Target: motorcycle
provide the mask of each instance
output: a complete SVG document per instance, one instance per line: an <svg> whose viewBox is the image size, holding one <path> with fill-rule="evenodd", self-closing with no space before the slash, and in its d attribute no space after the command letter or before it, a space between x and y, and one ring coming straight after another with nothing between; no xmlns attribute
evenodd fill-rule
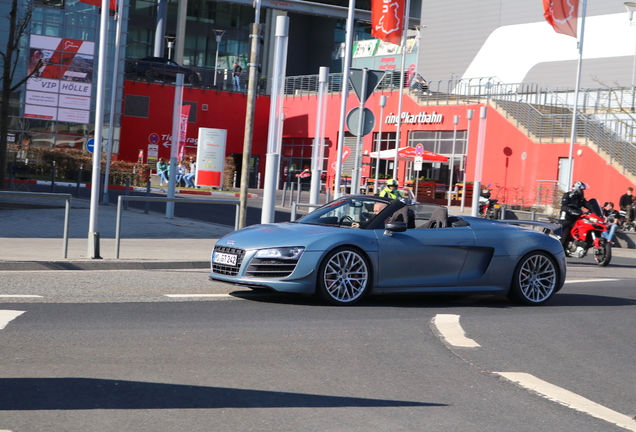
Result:
<svg viewBox="0 0 636 432"><path fill-rule="evenodd" d="M565 248L565 252L568 257L579 258L584 258L587 254L588 250L593 249L594 259L599 266L605 266L609 265L612 255L611 243L601 236L603 232L608 231L600 206L596 199L592 199L588 201L591 211L581 214L575 222L571 230L570 239ZM562 225L566 221L562 219L549 218L551 222Z"/></svg>
<svg viewBox="0 0 636 432"><path fill-rule="evenodd" d="M479 216L483 218L494 219L499 219L500 215L500 204L498 204L498 199L491 199L490 189L484 188L481 192L479 198Z"/></svg>
<svg viewBox="0 0 636 432"><path fill-rule="evenodd" d="M623 210L619 211L620 216L618 224L618 229L622 231L631 232L632 232L636 231L636 224L632 221L630 221L627 217L627 212Z"/></svg>

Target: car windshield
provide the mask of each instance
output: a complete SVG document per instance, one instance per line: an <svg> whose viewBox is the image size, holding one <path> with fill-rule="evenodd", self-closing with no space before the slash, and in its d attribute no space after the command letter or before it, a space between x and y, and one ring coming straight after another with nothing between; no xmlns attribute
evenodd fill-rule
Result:
<svg viewBox="0 0 636 432"><path fill-rule="evenodd" d="M349 196L338 199L326 204L296 221L302 224L323 225L352 228L367 229L384 229L384 224L372 223L378 218L384 219L385 223L391 221L407 223L407 227L411 229L420 226L430 219L433 212L442 206L431 204L424 204L406 200L401 204L396 201L385 200L374 196Z"/></svg>
<svg viewBox="0 0 636 432"><path fill-rule="evenodd" d="M389 205L388 201L370 197L347 197L336 200L326 204L298 220L298 223L318 225L326 225L356 228L364 228L371 223L381 211Z"/></svg>

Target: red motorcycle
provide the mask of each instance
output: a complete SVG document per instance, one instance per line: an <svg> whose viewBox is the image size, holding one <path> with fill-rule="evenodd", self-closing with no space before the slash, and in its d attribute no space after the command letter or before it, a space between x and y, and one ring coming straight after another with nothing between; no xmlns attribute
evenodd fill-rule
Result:
<svg viewBox="0 0 636 432"><path fill-rule="evenodd" d="M605 238L601 236L602 232L608 231L600 206L595 198L588 201L591 211L583 214L578 217L573 226L570 233L571 237L568 243L565 251L567 256L577 258L582 258L586 256L589 249L592 248L594 252L594 259L599 266L606 266L610 263L612 255L611 250L611 244ZM560 224L562 225L565 221L560 219L550 218L551 222Z"/></svg>

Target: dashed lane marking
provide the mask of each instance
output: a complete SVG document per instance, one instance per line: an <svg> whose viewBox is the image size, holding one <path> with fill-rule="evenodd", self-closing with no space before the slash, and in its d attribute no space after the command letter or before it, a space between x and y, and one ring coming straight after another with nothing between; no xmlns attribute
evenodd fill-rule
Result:
<svg viewBox="0 0 636 432"><path fill-rule="evenodd" d="M626 415L621 414L567 390L544 381L530 374L525 373L507 372L493 372L508 380L534 392L547 399L558 403L575 410L579 411L608 422L628 430L636 432L636 423L633 419Z"/></svg>
<svg viewBox="0 0 636 432"><path fill-rule="evenodd" d="M603 282L618 281L621 279L613 279L609 278L611 279L590 279L570 280L566 280L565 282L566 284L571 283L579 283L598 282Z"/></svg>
<svg viewBox="0 0 636 432"><path fill-rule="evenodd" d="M0 310L0 330L4 329L8 323L19 316L25 312L26 311L6 310Z"/></svg>
<svg viewBox="0 0 636 432"><path fill-rule="evenodd" d="M465 333L459 322L460 315L450 314L438 314L433 319L432 323L435 325L439 332L448 344L457 347L480 347L480 345L470 338L466 337Z"/></svg>
<svg viewBox="0 0 636 432"><path fill-rule="evenodd" d="M0 295L0 298L42 298L42 296L38 295ZM0 432L2 432L1 430Z"/></svg>

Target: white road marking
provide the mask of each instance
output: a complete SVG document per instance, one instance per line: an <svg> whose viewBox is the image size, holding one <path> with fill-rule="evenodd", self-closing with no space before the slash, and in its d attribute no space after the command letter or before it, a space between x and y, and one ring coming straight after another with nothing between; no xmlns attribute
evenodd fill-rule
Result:
<svg viewBox="0 0 636 432"><path fill-rule="evenodd" d="M570 408L611 423L628 430L636 432L636 423L631 417L621 414L576 394L557 386L553 385L534 376L526 373L504 372L494 372L502 377L534 392L541 396Z"/></svg>
<svg viewBox="0 0 636 432"><path fill-rule="evenodd" d="M579 283L598 282L605 282L614 281L618 281L621 279L581 279L579 280L569 280L565 281L566 285L568 283Z"/></svg>
<svg viewBox="0 0 636 432"><path fill-rule="evenodd" d="M0 298L42 298L42 296L38 295L0 295ZM1 430L0 432L2 432Z"/></svg>
<svg viewBox="0 0 636 432"><path fill-rule="evenodd" d="M8 323L19 316L25 312L26 311L6 310L0 310L0 330L4 329Z"/></svg>
<svg viewBox="0 0 636 432"><path fill-rule="evenodd" d="M458 347L480 347L480 345L470 338L466 337L465 333L459 322L460 315L448 314L438 314L433 318L432 322L446 341L448 344Z"/></svg>
<svg viewBox="0 0 636 432"><path fill-rule="evenodd" d="M194 298L201 297L206 298L204 297L221 298L236 298L228 294L164 294L164 296L171 298Z"/></svg>

